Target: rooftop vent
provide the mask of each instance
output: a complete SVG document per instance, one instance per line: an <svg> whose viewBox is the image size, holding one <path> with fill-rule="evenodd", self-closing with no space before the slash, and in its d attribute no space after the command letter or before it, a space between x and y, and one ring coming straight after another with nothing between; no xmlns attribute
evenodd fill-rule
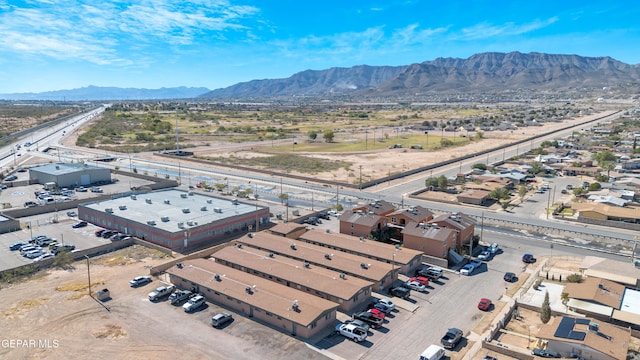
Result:
<svg viewBox="0 0 640 360"><path fill-rule="evenodd" d="M588 327L589 331L596 332L600 331L599 330L599 324L591 321L590 323L589 321Z"/></svg>
<svg viewBox="0 0 640 360"><path fill-rule="evenodd" d="M214 207L214 212L218 213L222 213L222 209L218 207L216 207L215 209Z"/></svg>
<svg viewBox="0 0 640 360"><path fill-rule="evenodd" d="M146 198L145 201L147 204L152 204L152 200L150 198Z"/></svg>
<svg viewBox="0 0 640 360"><path fill-rule="evenodd" d="M208 199L205 201L209 204L212 204L213 199L212 201L212 199Z"/></svg>
<svg viewBox="0 0 640 360"><path fill-rule="evenodd" d="M303 264L305 268L310 268L310 263L306 261L304 261Z"/></svg>
<svg viewBox="0 0 640 360"><path fill-rule="evenodd" d="M137 196L135 194L130 196L131 200L137 200Z"/></svg>
<svg viewBox="0 0 640 360"><path fill-rule="evenodd" d="M245 289L245 291L249 294L253 294L253 291L251 287L249 286L248 285Z"/></svg>
<svg viewBox="0 0 640 360"><path fill-rule="evenodd" d="M241 243L237 243L236 246L238 248L242 248L242 244Z"/></svg>
<svg viewBox="0 0 640 360"><path fill-rule="evenodd" d="M358 210L355 212L359 215L363 215L363 211L362 210Z"/></svg>
<svg viewBox="0 0 640 360"><path fill-rule="evenodd" d="M111 208L105 208L105 212L107 213L111 213L109 214L113 213L113 209Z"/></svg>
<svg viewBox="0 0 640 360"><path fill-rule="evenodd" d="M292 304L292 309L297 312L299 312L299 309L298 300L294 300Z"/></svg>
<svg viewBox="0 0 640 360"><path fill-rule="evenodd" d="M190 220L188 222L187 220L187 225L190 226L194 226L199 224L196 221Z"/></svg>
<svg viewBox="0 0 640 360"><path fill-rule="evenodd" d="M346 277L345 273L342 273L342 271L339 275L341 279L346 279Z"/></svg>
<svg viewBox="0 0 640 360"><path fill-rule="evenodd" d="M183 198L187 198L187 194L183 193L179 195L181 196L179 197Z"/></svg>
<svg viewBox="0 0 640 360"><path fill-rule="evenodd" d="M119 208L119 210L126 210L127 208L127 206L125 205L120 205Z"/></svg>
<svg viewBox="0 0 640 360"><path fill-rule="evenodd" d="M182 222L178 222L177 224L178 228L183 229L184 229L184 223Z"/></svg>
<svg viewBox="0 0 640 360"><path fill-rule="evenodd" d="M221 276L219 274L215 274L214 277L215 280L219 282L221 281Z"/></svg>
<svg viewBox="0 0 640 360"><path fill-rule="evenodd" d="M253 234L252 233L248 233L247 235L249 238L253 238Z"/></svg>
<svg viewBox="0 0 640 360"><path fill-rule="evenodd" d="M202 211L207 211L208 210L206 206L203 206L199 209Z"/></svg>
<svg viewBox="0 0 640 360"><path fill-rule="evenodd" d="M326 229L326 233L329 234L331 232L330 229Z"/></svg>
<svg viewBox="0 0 640 360"><path fill-rule="evenodd" d="M273 258L274 257L274 253L272 252L271 252L267 255L271 258Z"/></svg>
<svg viewBox="0 0 640 360"><path fill-rule="evenodd" d="M164 202L164 204L170 204L170 200L169 199L165 199Z"/></svg>
<svg viewBox="0 0 640 360"><path fill-rule="evenodd" d="M366 263L362 263L360 264L361 268L366 269L368 269L368 265Z"/></svg>
<svg viewBox="0 0 640 360"><path fill-rule="evenodd" d="M177 263L176 264L177 268L182 269L183 267L183 263L179 262Z"/></svg>
<svg viewBox="0 0 640 360"><path fill-rule="evenodd" d="M169 221L169 217L167 216L163 216L162 218L161 216L161 221L163 222L167 222Z"/></svg>
<svg viewBox="0 0 640 360"><path fill-rule="evenodd" d="M147 224L153 226L157 225L155 224L157 223L153 220L149 220L148 222L147 220Z"/></svg>
<svg viewBox="0 0 640 360"><path fill-rule="evenodd" d="M327 253L324 255L325 259L330 260L331 260L331 255Z"/></svg>
<svg viewBox="0 0 640 360"><path fill-rule="evenodd" d="M182 208L182 212L185 213L190 213L190 209L188 208Z"/></svg>
<svg viewBox="0 0 640 360"><path fill-rule="evenodd" d="M295 244L291 244L290 247L292 250L296 250L296 245Z"/></svg>

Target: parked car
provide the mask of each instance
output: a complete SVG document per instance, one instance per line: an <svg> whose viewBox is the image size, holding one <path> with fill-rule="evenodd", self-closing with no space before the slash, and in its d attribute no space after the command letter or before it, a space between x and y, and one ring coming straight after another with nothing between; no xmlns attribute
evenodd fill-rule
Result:
<svg viewBox="0 0 640 360"><path fill-rule="evenodd" d="M233 321L233 318L231 314L225 313L218 313L212 317L211 322L212 326L216 328L219 328L232 321Z"/></svg>
<svg viewBox="0 0 640 360"><path fill-rule="evenodd" d="M81 221L74 223L72 226L72 228L78 228L85 227L89 224L85 221Z"/></svg>
<svg viewBox="0 0 640 360"><path fill-rule="evenodd" d="M517 281L517 277L515 273L511 272L506 272L503 278L505 280L503 281L512 282Z"/></svg>
<svg viewBox="0 0 640 360"><path fill-rule="evenodd" d="M373 308L366 311L370 313L375 317L384 320L386 316L386 314L382 311L378 309Z"/></svg>
<svg viewBox="0 0 640 360"><path fill-rule="evenodd" d="M76 217L77 215L78 214L74 211L69 211L66 213L68 217Z"/></svg>
<svg viewBox="0 0 640 360"><path fill-rule="evenodd" d="M486 298L482 298L479 302L477 306L479 310L485 311L489 311L491 307L492 303L492 301L491 300Z"/></svg>
<svg viewBox="0 0 640 360"><path fill-rule="evenodd" d="M144 285L151 282L152 280L151 276L139 276L135 277L131 280L129 282L132 287L136 287Z"/></svg>
<svg viewBox="0 0 640 360"><path fill-rule="evenodd" d="M9 248L11 251L15 251L20 249L23 246L28 245L28 243L22 242L18 242L10 244Z"/></svg>
<svg viewBox="0 0 640 360"><path fill-rule="evenodd" d="M462 340L463 334L462 330L461 330L457 328L451 328L449 329L448 329L445 335L441 338L441 342L443 346L447 349L452 349L456 347L458 343Z"/></svg>
<svg viewBox="0 0 640 360"><path fill-rule="evenodd" d="M77 192L87 192L87 188L86 188L82 186L79 187L74 190Z"/></svg>
<svg viewBox="0 0 640 360"><path fill-rule="evenodd" d="M491 252L487 250L484 251L480 253L477 258L481 260L488 260L490 258L491 254Z"/></svg>
<svg viewBox="0 0 640 360"><path fill-rule="evenodd" d="M54 246L54 248L50 251L55 255L59 254L57 253L66 252L70 252L76 249L75 245L71 244L58 244Z"/></svg>
<svg viewBox="0 0 640 360"><path fill-rule="evenodd" d="M425 287L429 286L429 279L425 277L419 276L414 276L409 279L409 282L416 282L425 286Z"/></svg>
<svg viewBox="0 0 640 360"><path fill-rule="evenodd" d="M459 271L461 275L470 276L473 272L475 270L475 266L473 264L469 263L467 264L465 264Z"/></svg>
<svg viewBox="0 0 640 360"><path fill-rule="evenodd" d="M441 278L443 274L443 270L437 267L425 265L415 271L414 275L417 276L427 277L430 281L435 281Z"/></svg>
<svg viewBox="0 0 640 360"><path fill-rule="evenodd" d="M206 303L206 299L204 296L200 295L196 295L183 305L183 310L186 312L192 312L196 310L202 306Z"/></svg>
<svg viewBox="0 0 640 360"><path fill-rule="evenodd" d="M166 297L172 294L175 289L175 286L170 285L172 286L161 286L155 289L151 292L148 295L148 299L153 302L153 301L157 301L164 297Z"/></svg>
<svg viewBox="0 0 640 360"><path fill-rule="evenodd" d="M486 355L481 359L484 360L499 360L496 357L488 355Z"/></svg>
<svg viewBox="0 0 640 360"><path fill-rule="evenodd" d="M532 355L533 355L545 358L561 358L560 354L556 352L548 350L542 349L533 349L532 351Z"/></svg>
<svg viewBox="0 0 640 360"><path fill-rule="evenodd" d="M367 331L351 323L339 323L335 329L337 333L343 336L356 342L364 341L367 337Z"/></svg>
<svg viewBox="0 0 640 360"><path fill-rule="evenodd" d="M96 231L95 232L95 236L100 237L102 237L102 234L106 231L108 230L104 229L100 229Z"/></svg>
<svg viewBox="0 0 640 360"><path fill-rule="evenodd" d="M99 187L91 187L91 192L98 193L103 193L103 189Z"/></svg>
<svg viewBox="0 0 640 360"><path fill-rule="evenodd" d="M310 217L306 219L305 218L304 223L306 223L312 225L316 225L320 223L320 221L318 217Z"/></svg>
<svg viewBox="0 0 640 360"><path fill-rule="evenodd" d="M382 303L376 302L371 304L370 304L369 308L371 309L375 309L383 312L387 314L391 312L392 310L392 308Z"/></svg>
<svg viewBox="0 0 640 360"><path fill-rule="evenodd" d="M394 287L389 290L389 294L393 296L398 297L404 299L406 299L410 297L410 289L409 289L405 287Z"/></svg>
<svg viewBox="0 0 640 360"><path fill-rule="evenodd" d="M191 291L187 290L179 290L169 295L169 300L172 305L177 305L181 303L186 300L190 299L194 295Z"/></svg>
<svg viewBox="0 0 640 360"><path fill-rule="evenodd" d="M48 238L48 236L42 235L37 235L33 237L27 242L31 243L35 243L35 242L40 239L44 239Z"/></svg>
<svg viewBox="0 0 640 360"><path fill-rule="evenodd" d="M317 217L321 219L330 220L330 215L329 217L328 213L323 212L319 212L317 215Z"/></svg>
<svg viewBox="0 0 640 360"><path fill-rule="evenodd" d="M426 291L426 287L420 283L413 281L409 281L405 283L404 286L412 290L420 292L424 292Z"/></svg>
<svg viewBox="0 0 640 360"><path fill-rule="evenodd" d="M395 304L390 300L386 299L378 299L377 302L381 304L383 304L390 308L392 310L396 309L395 308Z"/></svg>
<svg viewBox="0 0 640 360"><path fill-rule="evenodd" d="M50 253L44 253L44 254L32 260L35 262L37 262L48 259L49 258L54 257L54 255Z"/></svg>
<svg viewBox="0 0 640 360"><path fill-rule="evenodd" d="M535 257L531 254L527 254L529 253L523 255L522 260L523 262L528 264L531 263L535 263L536 261Z"/></svg>
<svg viewBox="0 0 640 360"><path fill-rule="evenodd" d="M12 181L17 180L18 177L15 175L10 175L6 177L5 176L4 181Z"/></svg>
<svg viewBox="0 0 640 360"><path fill-rule="evenodd" d="M24 203L24 207L26 208L30 208L38 206L37 205L37 203L33 201L28 201Z"/></svg>
<svg viewBox="0 0 640 360"><path fill-rule="evenodd" d="M369 312L360 312L352 315L352 318L356 320L360 320L370 325L370 326L375 328L381 326L384 320L380 318Z"/></svg>
<svg viewBox="0 0 640 360"><path fill-rule="evenodd" d="M24 254L25 257L29 259L34 259L46 254L42 249L40 249L36 250L30 251Z"/></svg>
<svg viewBox="0 0 640 360"><path fill-rule="evenodd" d="M370 329L370 325L360 320L354 319L350 320L345 321L345 324L352 324L363 329L367 332L367 334Z"/></svg>

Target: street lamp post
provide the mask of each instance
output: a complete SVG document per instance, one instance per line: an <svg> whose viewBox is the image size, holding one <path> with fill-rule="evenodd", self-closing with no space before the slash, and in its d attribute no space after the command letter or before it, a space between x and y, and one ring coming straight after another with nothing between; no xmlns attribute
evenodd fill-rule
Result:
<svg viewBox="0 0 640 360"><path fill-rule="evenodd" d="M362 190L362 169L363 165L359 165L359 190Z"/></svg>

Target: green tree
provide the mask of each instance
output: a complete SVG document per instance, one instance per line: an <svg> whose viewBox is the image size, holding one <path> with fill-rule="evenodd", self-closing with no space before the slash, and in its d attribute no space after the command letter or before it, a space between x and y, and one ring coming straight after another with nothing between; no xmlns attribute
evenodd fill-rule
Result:
<svg viewBox="0 0 640 360"><path fill-rule="evenodd" d="M528 191L526 186L525 185L521 185L519 186L518 187L518 196L520 197L521 201L523 200L525 195L526 195Z"/></svg>
<svg viewBox="0 0 640 360"><path fill-rule="evenodd" d="M447 178L443 175L439 176L437 181L438 185L438 188L443 191L447 189L448 185L448 181Z"/></svg>
<svg viewBox="0 0 640 360"><path fill-rule="evenodd" d="M309 131L308 135L309 139L313 141L317 139L318 133L316 131L312 130L313 131Z"/></svg>
<svg viewBox="0 0 640 360"><path fill-rule="evenodd" d="M504 188L498 188L491 191L488 196L490 199L499 200L506 200L510 199L510 191L506 188L502 187Z"/></svg>
<svg viewBox="0 0 640 360"><path fill-rule="evenodd" d="M487 165L483 163L476 163L471 166L472 169L476 169L487 170Z"/></svg>
<svg viewBox="0 0 640 360"><path fill-rule="evenodd" d="M543 323L546 324L550 321L551 317L551 311L549 297L548 291L546 292L545 293L545 297L540 309L540 318Z"/></svg>
<svg viewBox="0 0 640 360"><path fill-rule="evenodd" d="M281 203L283 203L289 199L289 197L287 193L280 193L278 196L278 197L281 201Z"/></svg>
<svg viewBox="0 0 640 360"><path fill-rule="evenodd" d="M324 141L329 143L333 142L335 134L334 133L332 130L325 130L323 133L323 139L326 140Z"/></svg>
<svg viewBox="0 0 640 360"><path fill-rule="evenodd" d="M610 151L607 150L605 151L598 152L592 155L591 159L597 162L599 166L603 167L602 166L602 164L606 162L617 162L617 157Z"/></svg>
<svg viewBox="0 0 640 360"><path fill-rule="evenodd" d="M600 162L598 163L599 165L602 169L607 171L607 177L611 176L610 175L610 171L614 169L616 165L617 164L613 161L605 161L601 163Z"/></svg>
<svg viewBox="0 0 640 360"><path fill-rule="evenodd" d="M533 162L532 162L530 167L529 172L535 175L536 175L545 171L544 166L539 162L535 161Z"/></svg>
<svg viewBox="0 0 640 360"><path fill-rule="evenodd" d="M590 191L597 191L601 189L601 187L600 183L596 182L589 184L588 189Z"/></svg>

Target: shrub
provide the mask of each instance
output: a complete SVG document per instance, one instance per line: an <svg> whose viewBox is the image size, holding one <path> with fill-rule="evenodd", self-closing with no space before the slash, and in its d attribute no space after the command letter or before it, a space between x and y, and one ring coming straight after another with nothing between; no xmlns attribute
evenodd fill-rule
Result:
<svg viewBox="0 0 640 360"><path fill-rule="evenodd" d="M568 283L581 283L582 281L583 280L581 275L576 273L574 274L568 275L566 279Z"/></svg>
<svg viewBox="0 0 640 360"><path fill-rule="evenodd" d="M542 279L538 279L538 281L537 279L533 286L534 290L538 290L542 283Z"/></svg>

